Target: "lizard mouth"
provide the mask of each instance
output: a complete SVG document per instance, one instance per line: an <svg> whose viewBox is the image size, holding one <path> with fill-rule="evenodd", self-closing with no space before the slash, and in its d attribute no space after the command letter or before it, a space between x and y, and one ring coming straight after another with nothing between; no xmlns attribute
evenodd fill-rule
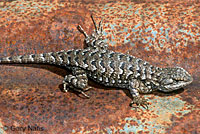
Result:
<svg viewBox="0 0 200 134"><path fill-rule="evenodd" d="M164 89L168 89L164 91L167 92L168 92L182 88L190 84L191 82L192 84L193 79L191 76L189 79L185 81L183 80L184 81L176 80L171 84L163 86L166 88Z"/></svg>

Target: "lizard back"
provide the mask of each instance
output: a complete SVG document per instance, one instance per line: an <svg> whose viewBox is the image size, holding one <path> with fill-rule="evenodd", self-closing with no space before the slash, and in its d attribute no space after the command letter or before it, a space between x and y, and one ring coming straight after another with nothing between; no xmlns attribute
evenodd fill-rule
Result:
<svg viewBox="0 0 200 134"><path fill-rule="evenodd" d="M127 88L126 86L130 79L136 79L141 80L152 79L153 76L154 78L154 74L156 71L156 67L155 67L151 65L147 62L133 56L127 55L122 53L110 51L111 50L103 50L96 48L85 48L87 49L82 49L63 51L46 53L42 54L34 54L28 55L14 56L3 58L0 59L0 63L22 63L24 64L29 63L52 64L63 66L65 66L69 69L73 68L71 67L81 68L88 72L88 77L89 77L95 81L96 81L107 86L111 86Z"/></svg>

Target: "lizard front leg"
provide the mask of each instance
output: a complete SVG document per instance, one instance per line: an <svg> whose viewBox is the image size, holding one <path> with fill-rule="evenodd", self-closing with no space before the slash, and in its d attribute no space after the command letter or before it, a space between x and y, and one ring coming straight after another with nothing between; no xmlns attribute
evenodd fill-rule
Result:
<svg viewBox="0 0 200 134"><path fill-rule="evenodd" d="M81 93L82 94L86 97L88 98L90 97L86 94L84 92L92 88L93 87L88 86L88 79L86 73L83 69L77 68L72 68L72 75L70 74L71 75L66 75L63 81L64 92L65 91L66 93L69 89L70 88Z"/></svg>
<svg viewBox="0 0 200 134"><path fill-rule="evenodd" d="M145 108L148 109L148 104L147 100L140 96L139 94L140 82L137 80L135 79L129 83L129 89L131 94L133 98L132 102L130 104L131 107L139 108L137 107L141 106ZM136 104L136 106L133 106L133 104Z"/></svg>

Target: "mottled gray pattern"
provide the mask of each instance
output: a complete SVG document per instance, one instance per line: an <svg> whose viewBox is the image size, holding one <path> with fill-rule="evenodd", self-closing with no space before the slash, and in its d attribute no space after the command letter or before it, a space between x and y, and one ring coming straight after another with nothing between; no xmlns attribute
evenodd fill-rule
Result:
<svg viewBox="0 0 200 134"><path fill-rule="evenodd" d="M151 65L147 62L133 56L121 53L111 51L107 49L108 45L103 41L102 36L103 29L100 20L99 26L97 26L92 16L93 21L95 25L95 30L90 37L79 25L78 29L85 35L85 41L87 48L83 49L54 52L42 54L34 54L22 56L17 56L2 58L0 61L0 63L44 63L53 64L57 65L64 66L69 69L72 70L72 74L65 76L63 83L64 87L64 91L68 91L69 87L83 94L84 96L89 97L84 92L91 88L88 84L88 77L101 84L108 86L117 87L122 88L129 89L131 94L133 98L131 105L136 103L136 106L141 106L145 107L148 103L144 98L140 97L139 93L149 93L156 90L160 90L165 92L169 92L183 87L191 83L193 79L189 73L184 69L179 67L171 68L161 68Z"/></svg>

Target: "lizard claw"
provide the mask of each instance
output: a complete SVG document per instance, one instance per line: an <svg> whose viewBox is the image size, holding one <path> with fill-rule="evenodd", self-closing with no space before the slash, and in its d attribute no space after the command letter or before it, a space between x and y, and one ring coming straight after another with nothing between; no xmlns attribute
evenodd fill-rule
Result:
<svg viewBox="0 0 200 134"><path fill-rule="evenodd" d="M91 97L82 91L80 93L87 98L89 98Z"/></svg>
<svg viewBox="0 0 200 134"><path fill-rule="evenodd" d="M88 35L83 28L79 25L77 26L79 27L77 27L80 32L83 33L86 38L90 37Z"/></svg>
<svg viewBox="0 0 200 134"><path fill-rule="evenodd" d="M78 92L84 96L84 97L89 98L91 97L85 93L86 92L80 89L74 88L72 89Z"/></svg>
<svg viewBox="0 0 200 134"><path fill-rule="evenodd" d="M90 86L89 86L85 88L84 91L84 92L89 90L93 88Z"/></svg>
<svg viewBox="0 0 200 134"><path fill-rule="evenodd" d="M90 86L86 87L85 89L82 89L84 90L79 92L87 98L90 98L90 96L83 92L85 92L93 88Z"/></svg>
<svg viewBox="0 0 200 134"><path fill-rule="evenodd" d="M138 97L134 97L134 98L130 104L131 107L138 108L141 106L146 109L148 109L148 106L149 104L146 99ZM133 106L133 104L136 104L136 106Z"/></svg>

